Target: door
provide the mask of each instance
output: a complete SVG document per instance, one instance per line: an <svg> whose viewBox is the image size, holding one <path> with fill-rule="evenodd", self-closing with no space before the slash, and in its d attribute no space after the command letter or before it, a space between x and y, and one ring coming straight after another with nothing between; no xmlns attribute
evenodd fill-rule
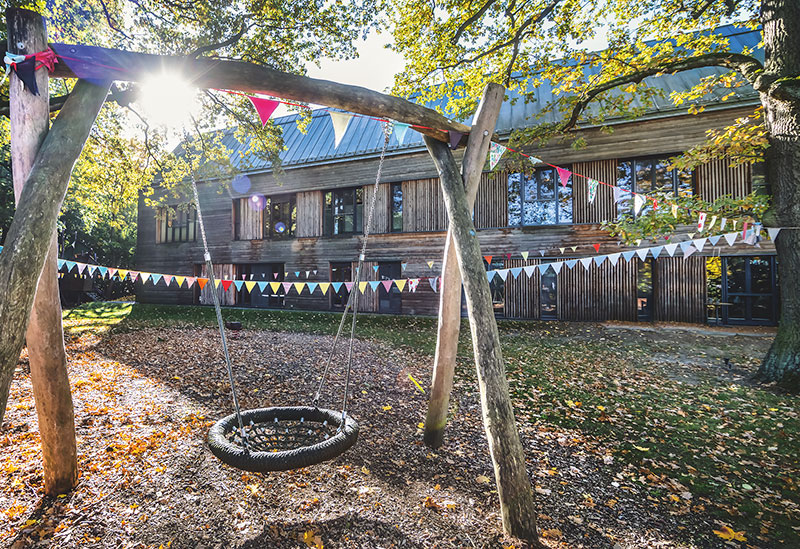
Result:
<svg viewBox="0 0 800 549"><path fill-rule="evenodd" d="M653 309L655 262L654 258L647 258L644 262L638 262L636 279L637 285L636 289L637 293L637 319L640 321L649 321L653 320Z"/></svg>
<svg viewBox="0 0 800 549"><path fill-rule="evenodd" d="M250 294L250 303L252 307L263 308L283 308L285 304L285 292L282 286L275 291L268 285L261 292L257 286ZM250 264L249 269L253 281L260 282L282 282L284 279L284 263L260 263L258 264Z"/></svg>
<svg viewBox="0 0 800 549"><path fill-rule="evenodd" d="M330 280L334 283L342 282L342 283L352 281L352 264L349 262L330 262ZM348 300L349 292L343 283L337 292L332 286L331 291L331 308L335 310L342 310L345 306Z"/></svg>
<svg viewBox="0 0 800 549"><path fill-rule="evenodd" d="M548 269L545 273L540 276L541 281L540 296L540 318L544 320L553 320L558 318L557 297L557 275L552 269Z"/></svg>
<svg viewBox="0 0 800 549"><path fill-rule="evenodd" d="M378 290L379 297L378 310L381 313L394 314L400 314L401 310L401 291L393 284L387 292L382 283ZM391 261L389 262L379 262L378 276L380 281L393 280L401 278L401 265L399 261Z"/></svg>
<svg viewBox="0 0 800 549"><path fill-rule="evenodd" d="M776 267L774 256L736 256L734 257L723 257L722 280L723 295L722 316L724 322L732 324L775 324L777 319Z"/></svg>

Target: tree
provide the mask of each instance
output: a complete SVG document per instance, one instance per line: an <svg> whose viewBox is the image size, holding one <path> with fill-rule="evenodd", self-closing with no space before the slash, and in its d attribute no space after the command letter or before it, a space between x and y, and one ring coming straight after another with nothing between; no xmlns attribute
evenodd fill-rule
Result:
<svg viewBox="0 0 800 549"><path fill-rule="evenodd" d="M475 4L466 0L449 0L433 8L423 0L395 0L391 17L396 49L408 58L407 70L396 78L395 93L420 93L422 101L446 98L449 114L456 116L468 113L480 88L489 80L501 82L527 96L542 82L549 81L559 98L543 110L560 114L558 124L542 124L516 133L511 142L529 144L539 139L574 138L578 147L583 143L573 132L581 123L601 124L611 116L635 117L638 111L631 107L634 97L646 101L660 92L646 85L645 78L704 67L721 67L729 70L722 75L704 79L691 91L671 97L677 104L703 96L708 90L746 84L757 90L762 104L753 115L737 122L679 161L688 167L709 155L738 155L741 162L764 156L772 206L765 212L765 201L752 197L749 211L768 226L787 227L776 240L781 286L781 312L778 333L756 376L765 381L777 381L789 390L800 391L800 223L800 3L792 0L559 0L486 0ZM714 29L727 22L752 29L761 28L764 47L763 64L750 49L732 51L726 38ZM720 209L742 205L718 203L709 207ZM620 88L628 93L623 97L609 93ZM587 68L593 69L593 77L587 78Z"/></svg>

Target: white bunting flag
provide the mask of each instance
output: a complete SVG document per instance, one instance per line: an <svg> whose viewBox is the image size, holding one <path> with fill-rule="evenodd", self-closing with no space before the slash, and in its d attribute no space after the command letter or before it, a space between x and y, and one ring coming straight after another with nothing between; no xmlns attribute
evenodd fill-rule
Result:
<svg viewBox="0 0 800 549"><path fill-rule="evenodd" d="M684 251L684 260L686 259L696 252L698 252L696 248L690 244L690 246L685 250Z"/></svg>
<svg viewBox="0 0 800 549"><path fill-rule="evenodd" d="M658 258L658 257L663 249L663 246L658 246L654 247L651 247L650 250L653 258Z"/></svg>
<svg viewBox="0 0 800 549"><path fill-rule="evenodd" d="M737 236L737 232L730 232L732 233L727 233L723 236L727 242L729 246L733 246L735 242Z"/></svg>
<svg viewBox="0 0 800 549"><path fill-rule="evenodd" d="M596 179L588 179L588 200L589 204L593 204L597 194L597 190L599 183Z"/></svg>
<svg viewBox="0 0 800 549"><path fill-rule="evenodd" d="M606 255L599 255L594 257L594 261L597 266L600 266L606 260L608 256Z"/></svg>
<svg viewBox="0 0 800 549"><path fill-rule="evenodd" d="M345 113L329 110L328 112L330 116L334 131L334 142L335 148L338 148L346 132L348 126L352 118L352 115Z"/></svg>
<svg viewBox="0 0 800 549"><path fill-rule="evenodd" d="M727 219L723 217L720 222L720 226L719 230L722 231L724 231L727 223Z"/></svg>
<svg viewBox="0 0 800 549"><path fill-rule="evenodd" d="M621 201L625 198L623 193L627 192L623 189L617 186L613 187L614 199L615 203L617 203Z"/></svg>
<svg viewBox="0 0 800 549"><path fill-rule="evenodd" d="M705 212L701 212L699 215L697 226L698 230L702 232L704 230L706 221L707 214Z"/></svg>
<svg viewBox="0 0 800 549"><path fill-rule="evenodd" d="M580 262L587 271L588 271L589 267L593 260L593 258L591 257L580 258Z"/></svg>
<svg viewBox="0 0 800 549"><path fill-rule="evenodd" d="M664 248L670 257L674 256L674 254L679 244L675 243L671 243L664 246Z"/></svg>
<svg viewBox="0 0 800 549"><path fill-rule="evenodd" d="M533 276L536 266L527 266L523 268L523 269L525 273L529 278Z"/></svg>
<svg viewBox="0 0 800 549"><path fill-rule="evenodd" d="M710 221L707 229L710 231L714 226L718 218L718 216L714 215L713 217L712 215L711 221Z"/></svg>
<svg viewBox="0 0 800 549"><path fill-rule="evenodd" d="M621 255L620 251L615 253L611 254L608 255L608 259L611 264L615 266L616 266Z"/></svg>
<svg viewBox="0 0 800 549"><path fill-rule="evenodd" d="M641 248L636 250L636 254L639 258L641 261L645 261L646 258L649 250L649 248Z"/></svg>
<svg viewBox="0 0 800 549"><path fill-rule="evenodd" d="M645 203L645 199L644 195L638 194L634 194L634 215L638 215Z"/></svg>
<svg viewBox="0 0 800 549"><path fill-rule="evenodd" d="M771 227L766 229L769 236L769 239L774 242L776 239L781 229L779 228L773 228Z"/></svg>
<svg viewBox="0 0 800 549"><path fill-rule="evenodd" d="M562 269L563 263L564 262L554 262L556 263L552 263L551 266L556 274L559 274L561 269Z"/></svg>
<svg viewBox="0 0 800 549"><path fill-rule="evenodd" d="M678 216L678 207L676 204L672 204L671 207L671 211L674 218L677 218Z"/></svg>
<svg viewBox="0 0 800 549"><path fill-rule="evenodd" d="M702 251L704 247L707 240L705 237L703 238L694 239L693 242L694 246L699 250L697 251Z"/></svg>
<svg viewBox="0 0 800 549"><path fill-rule="evenodd" d="M562 255L564 254L565 250L565 248L564 247L560 247L559 250Z"/></svg>

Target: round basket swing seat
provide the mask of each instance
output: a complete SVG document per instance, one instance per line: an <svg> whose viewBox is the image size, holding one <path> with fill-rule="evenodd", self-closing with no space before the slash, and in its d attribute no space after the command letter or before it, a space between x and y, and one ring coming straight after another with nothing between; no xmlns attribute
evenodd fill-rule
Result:
<svg viewBox="0 0 800 549"><path fill-rule="evenodd" d="M247 449L243 443L236 414L232 414L216 422L208 433L209 447L213 454L224 463L239 469L254 472L281 471L302 468L329 460L343 453L356 442L359 428L357 422L348 416L342 426L342 414L332 410L308 406L274 407L241 411L242 422L247 438Z"/></svg>

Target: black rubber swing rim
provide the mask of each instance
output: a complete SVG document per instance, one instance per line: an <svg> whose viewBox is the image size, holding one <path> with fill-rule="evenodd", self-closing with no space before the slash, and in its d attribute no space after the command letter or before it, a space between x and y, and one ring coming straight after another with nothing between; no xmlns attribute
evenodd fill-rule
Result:
<svg viewBox="0 0 800 549"><path fill-rule="evenodd" d="M274 452L252 451L246 452L243 447L233 444L226 439L226 434L238 429L238 420L235 413L221 419L212 426L208 434L208 442L211 452L223 462L238 469L254 472L282 471L301 468L327 461L341 455L356 442L359 429L357 422L348 415L344 427L333 436L318 443L289 450ZM295 407L273 407L241 411L242 424L274 422L275 418L282 420L301 420L322 423L326 421L335 428L341 427L342 414L333 410L304 406Z"/></svg>

